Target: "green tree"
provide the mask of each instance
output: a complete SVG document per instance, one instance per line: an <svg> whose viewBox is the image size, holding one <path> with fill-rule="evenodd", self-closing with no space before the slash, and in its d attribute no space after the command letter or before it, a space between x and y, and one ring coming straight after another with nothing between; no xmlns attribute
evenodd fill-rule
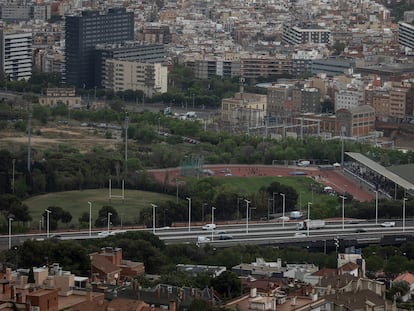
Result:
<svg viewBox="0 0 414 311"><path fill-rule="evenodd" d="M95 226L98 227L104 227L108 225L108 219L110 220L110 224L111 224L115 226L119 224L120 222L119 216L117 211L114 207L110 206L104 206L98 211L98 216L95 222Z"/></svg>
<svg viewBox="0 0 414 311"><path fill-rule="evenodd" d="M28 283L34 284L35 283L35 279L34 274L33 267L30 267L30 269L28 275Z"/></svg>
<svg viewBox="0 0 414 311"><path fill-rule="evenodd" d="M241 294L241 282L239 278L238 278L236 274L230 271L225 271L218 276L212 279L211 280L210 285L218 292L224 297L228 299L238 296Z"/></svg>

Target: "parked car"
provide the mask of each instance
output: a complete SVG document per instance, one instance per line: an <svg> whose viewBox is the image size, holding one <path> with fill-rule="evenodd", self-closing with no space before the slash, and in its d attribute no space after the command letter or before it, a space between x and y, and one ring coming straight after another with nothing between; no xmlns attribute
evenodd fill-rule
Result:
<svg viewBox="0 0 414 311"><path fill-rule="evenodd" d="M205 230L213 230L217 227L216 226L215 224L207 224L203 226L202 229Z"/></svg>

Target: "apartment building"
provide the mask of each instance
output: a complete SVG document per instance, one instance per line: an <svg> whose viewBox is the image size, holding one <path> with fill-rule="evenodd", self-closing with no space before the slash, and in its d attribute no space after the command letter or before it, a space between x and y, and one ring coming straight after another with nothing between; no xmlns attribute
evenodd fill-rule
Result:
<svg viewBox="0 0 414 311"><path fill-rule="evenodd" d="M405 87L401 87L393 86L389 94L389 115L390 117L395 119L400 120L404 119L406 115L406 111L407 103L409 96L409 89Z"/></svg>
<svg viewBox="0 0 414 311"><path fill-rule="evenodd" d="M358 106L364 103L363 101L364 97L364 93L360 91L356 90L339 90L335 95L335 111L339 110L340 109L350 109L350 108Z"/></svg>
<svg viewBox="0 0 414 311"><path fill-rule="evenodd" d="M376 118L379 120L384 121L388 120L389 116L390 106L389 107L390 99L390 95L388 91L386 91L378 90L373 93L371 106L375 109L376 114Z"/></svg>
<svg viewBox="0 0 414 311"><path fill-rule="evenodd" d="M159 63L163 64L166 63L167 51L164 45L160 44L150 44L142 42L121 42L123 43L104 44L100 44L95 47L95 82L97 87L101 87L103 83L103 78L105 77L106 59L116 59L132 61L137 61L143 63Z"/></svg>
<svg viewBox="0 0 414 311"><path fill-rule="evenodd" d="M168 44L173 42L174 41L174 37L172 33L171 34L170 29L168 25L157 25L151 24L153 25L147 25L137 32L137 40L147 42L153 44Z"/></svg>
<svg viewBox="0 0 414 311"><path fill-rule="evenodd" d="M132 61L115 59L107 59L106 63L104 83L104 87L116 91L114 92L128 90L137 91L135 90L143 91L145 95L150 98L157 94L161 94L167 92L167 84L168 72L167 67L159 63L145 63L136 61Z"/></svg>
<svg viewBox="0 0 414 311"><path fill-rule="evenodd" d="M305 24L299 25L283 24L282 40L286 43L291 45L310 44L325 44L332 45L332 36L330 30L313 24Z"/></svg>
<svg viewBox="0 0 414 311"><path fill-rule="evenodd" d="M198 59L194 60L194 66L193 68L195 77L201 79L209 79L215 76L219 76L224 77L231 78L240 76L240 60L227 60L219 58L212 58L210 59Z"/></svg>
<svg viewBox="0 0 414 311"><path fill-rule="evenodd" d="M240 67L240 75L245 78L252 78L267 77L275 75L291 74L292 64L291 58L286 55L265 56L259 55L252 55L248 56L242 56L240 59L241 62Z"/></svg>
<svg viewBox="0 0 414 311"><path fill-rule="evenodd" d="M95 87L97 82L95 79L95 67L94 54L96 45L104 43L120 43L126 41L134 41L134 12L127 12L125 8L111 8L102 14L98 11L84 11L79 15L69 15L65 17L65 38L66 42L65 49L65 76L67 84L82 87Z"/></svg>
<svg viewBox="0 0 414 311"><path fill-rule="evenodd" d="M28 80L32 74L32 33L24 31L12 31L0 30L0 72L5 74L10 80Z"/></svg>
<svg viewBox="0 0 414 311"><path fill-rule="evenodd" d="M319 89L315 88L304 87L302 88L293 88L292 93L292 103L293 111L299 112L303 112L320 113L321 111L321 101Z"/></svg>
<svg viewBox="0 0 414 311"><path fill-rule="evenodd" d="M279 83L281 84L273 84L269 87L267 89L268 100L267 107L269 115L277 115L284 116L292 111L292 98L293 84L285 84Z"/></svg>
<svg viewBox="0 0 414 311"><path fill-rule="evenodd" d="M412 23L402 22L402 21L398 23L398 43L403 47L409 48L412 49L414 48L414 26Z"/></svg>

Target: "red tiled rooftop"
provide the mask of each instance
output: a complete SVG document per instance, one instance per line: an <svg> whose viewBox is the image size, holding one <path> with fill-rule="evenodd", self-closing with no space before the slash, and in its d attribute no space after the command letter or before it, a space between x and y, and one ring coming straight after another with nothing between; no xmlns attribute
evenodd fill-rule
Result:
<svg viewBox="0 0 414 311"><path fill-rule="evenodd" d="M394 282L401 281L405 281L410 284L413 284L414 282L414 275L408 272L407 272L397 276L394 280Z"/></svg>

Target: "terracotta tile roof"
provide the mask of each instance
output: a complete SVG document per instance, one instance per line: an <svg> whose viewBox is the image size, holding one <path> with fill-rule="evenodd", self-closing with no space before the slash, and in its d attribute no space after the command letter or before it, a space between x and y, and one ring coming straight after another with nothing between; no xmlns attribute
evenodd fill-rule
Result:
<svg viewBox="0 0 414 311"><path fill-rule="evenodd" d="M337 294L327 295L323 297L327 300L334 303L338 306L342 306L343 309L348 310L366 310L368 305L370 310L374 306L381 306L384 308L386 301L379 295L372 291L368 290L363 290L355 292L345 292L338 295Z"/></svg>
<svg viewBox="0 0 414 311"><path fill-rule="evenodd" d="M349 262L345 264L340 267L341 270L344 271L352 271L356 269L358 269L359 266L355 263L351 262Z"/></svg>
<svg viewBox="0 0 414 311"><path fill-rule="evenodd" d="M140 300L127 299L123 298L117 298L109 301L102 299L90 301L85 301L81 303L67 309L69 311L105 311L109 310L120 311L141 311L146 310L147 307L150 308L147 304Z"/></svg>
<svg viewBox="0 0 414 311"><path fill-rule="evenodd" d="M413 284L414 282L414 275L408 272L404 272L406 273L401 274L398 276L393 280L394 282L401 281L405 281L410 284Z"/></svg>
<svg viewBox="0 0 414 311"><path fill-rule="evenodd" d="M97 269L107 274L119 271L121 271L121 269L117 266L113 264L103 256L99 255L94 255L92 259L92 266Z"/></svg>
<svg viewBox="0 0 414 311"><path fill-rule="evenodd" d="M351 282L357 280L358 278L350 274L345 273L347 274L328 276L324 276L326 277L321 278L316 286L319 287L326 287L330 286L333 288L342 288L347 285Z"/></svg>
<svg viewBox="0 0 414 311"><path fill-rule="evenodd" d="M337 269L331 268L323 268L318 271L315 272L311 275L316 276L330 276L337 275Z"/></svg>

